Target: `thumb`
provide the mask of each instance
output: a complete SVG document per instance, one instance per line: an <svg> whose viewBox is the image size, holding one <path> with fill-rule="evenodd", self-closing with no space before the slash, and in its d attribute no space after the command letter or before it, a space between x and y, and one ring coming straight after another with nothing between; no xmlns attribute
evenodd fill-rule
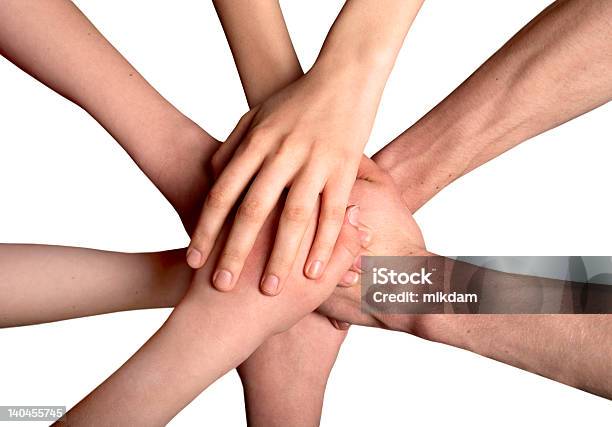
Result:
<svg viewBox="0 0 612 427"><path fill-rule="evenodd" d="M357 179L370 180L376 180L379 170L379 166L371 159L364 155L362 155L357 174Z"/></svg>

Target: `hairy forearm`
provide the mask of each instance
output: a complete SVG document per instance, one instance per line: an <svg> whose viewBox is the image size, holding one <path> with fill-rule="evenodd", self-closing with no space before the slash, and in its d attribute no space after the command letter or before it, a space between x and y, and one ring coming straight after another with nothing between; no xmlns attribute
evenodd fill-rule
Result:
<svg viewBox="0 0 612 427"><path fill-rule="evenodd" d="M374 157L377 163L391 174L402 189L409 207L414 211L452 181L518 144L528 139L608 102L612 97L612 28L612 3L605 0L562 0L556 2L540 14L508 42L459 87L425 116Z"/></svg>
<svg viewBox="0 0 612 427"><path fill-rule="evenodd" d="M609 350L612 346L612 316L604 314L598 315L586 315L423 315L419 321L418 334L427 339L465 349L502 362L608 398L612 398L612 356Z"/></svg>

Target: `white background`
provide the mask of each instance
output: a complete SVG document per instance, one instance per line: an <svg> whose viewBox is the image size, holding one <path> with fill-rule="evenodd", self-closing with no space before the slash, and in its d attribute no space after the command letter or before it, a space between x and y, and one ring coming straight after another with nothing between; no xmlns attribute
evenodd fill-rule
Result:
<svg viewBox="0 0 612 427"><path fill-rule="evenodd" d="M183 247L188 241L173 210L109 135L87 114L6 62L0 59L0 241L72 245L122 251L147 251ZM416 214L430 249L445 255L612 255L612 206L610 195L612 144L611 104L519 146L450 186ZM323 426L488 425L592 425L612 419L611 402L471 353L400 334L353 327L329 381L322 422ZM163 95L217 138L223 139L247 108L225 39L210 1L108 1L81 0L77 3L108 38ZM550 1L437 1L426 2L410 33L390 78L368 149L370 155L428 111ZM169 310L153 310L102 316L0 331L0 405L73 405L123 363L161 325ZM245 425L240 381L234 372L214 384L173 420L172 425ZM309 68L342 2L325 0L295 1L282 1L289 27L304 67Z"/></svg>

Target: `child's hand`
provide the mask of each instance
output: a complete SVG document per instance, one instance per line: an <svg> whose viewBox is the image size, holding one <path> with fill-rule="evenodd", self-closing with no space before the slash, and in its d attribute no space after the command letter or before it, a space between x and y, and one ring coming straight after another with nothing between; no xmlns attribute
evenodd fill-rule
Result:
<svg viewBox="0 0 612 427"><path fill-rule="evenodd" d="M305 274L312 279L320 277L326 266L339 233L363 149L368 139L378 103L378 92L367 87L355 87L355 77L326 72L314 68L309 73L245 115L240 121L228 139L213 157L213 168L221 171L206 200L187 255L189 265L198 269L205 262L225 220L240 197L247 190L237 211L235 220L213 276L213 283L217 289L225 291L232 289L241 272L244 263L265 220L288 186L289 191L278 227L275 243L261 282L261 289L265 294L274 295L279 293L294 261L309 219L315 208L320 194L322 198L316 235L305 265Z"/></svg>

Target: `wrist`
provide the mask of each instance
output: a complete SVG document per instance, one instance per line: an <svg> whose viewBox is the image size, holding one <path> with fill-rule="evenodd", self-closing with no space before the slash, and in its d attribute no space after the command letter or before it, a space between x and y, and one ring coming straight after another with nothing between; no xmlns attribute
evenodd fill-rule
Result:
<svg viewBox="0 0 612 427"><path fill-rule="evenodd" d="M380 53L374 55L362 54L353 54L336 49L327 49L323 48L313 67L306 74L320 78L329 89L335 92L342 89L351 96L359 94L360 98L375 101L376 107L383 91L392 65L388 65L389 61L385 59L387 55Z"/></svg>
<svg viewBox="0 0 612 427"><path fill-rule="evenodd" d="M454 117L437 107L395 139L386 147L372 157L382 169L388 172L399 187L410 210L414 212L449 184L469 171L473 161L487 143L486 135L481 131L479 123L468 117Z"/></svg>

